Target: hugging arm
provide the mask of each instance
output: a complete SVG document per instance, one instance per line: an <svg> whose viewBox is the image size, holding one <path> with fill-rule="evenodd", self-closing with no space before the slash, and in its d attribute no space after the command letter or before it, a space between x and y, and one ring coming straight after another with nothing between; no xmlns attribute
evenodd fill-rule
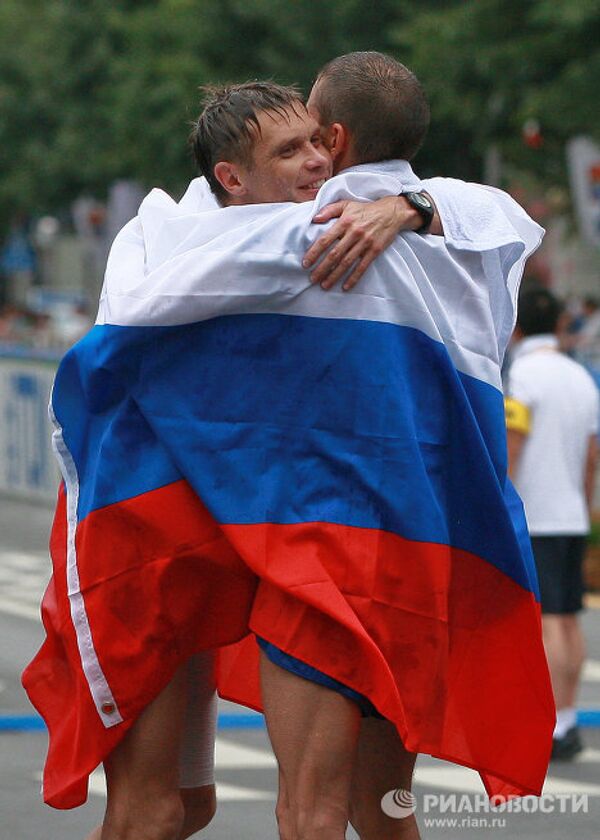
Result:
<svg viewBox="0 0 600 840"><path fill-rule="evenodd" d="M344 291L355 286L374 259L388 247L399 233L405 231L416 231L423 226L423 217L401 195L384 197L374 201L341 200L326 206L314 217L313 222L322 223L338 218L337 222L312 245L305 255L303 262L304 268L313 268L310 281L321 284L324 289L329 289L350 271L343 284ZM437 211L427 232L434 234L443 234L441 221Z"/></svg>

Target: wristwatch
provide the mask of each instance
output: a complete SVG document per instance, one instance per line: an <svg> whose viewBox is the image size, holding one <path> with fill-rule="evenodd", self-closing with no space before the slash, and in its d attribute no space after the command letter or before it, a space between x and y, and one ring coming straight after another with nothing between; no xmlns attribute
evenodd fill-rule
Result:
<svg viewBox="0 0 600 840"><path fill-rule="evenodd" d="M435 213L435 208L431 200L425 192L407 192L401 194L407 201L411 207L419 213L423 221L422 226L415 230L416 233L427 233L430 227Z"/></svg>

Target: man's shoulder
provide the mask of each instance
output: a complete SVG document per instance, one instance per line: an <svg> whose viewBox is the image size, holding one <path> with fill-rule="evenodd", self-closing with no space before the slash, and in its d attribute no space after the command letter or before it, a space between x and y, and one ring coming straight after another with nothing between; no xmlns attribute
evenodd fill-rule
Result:
<svg viewBox="0 0 600 840"><path fill-rule="evenodd" d="M563 393L565 388L572 394L576 389L582 400L594 401L598 399L598 390L593 378L584 366L564 353L560 352L537 352L523 355L515 359L511 366L510 375L523 381L528 380L544 386L554 392Z"/></svg>
<svg viewBox="0 0 600 840"><path fill-rule="evenodd" d="M580 364L574 361L564 353L553 350L544 350L533 352L527 352L517 356L512 363L511 370L533 374L537 374L541 371L549 371L560 374L561 373L573 372L574 368L584 370Z"/></svg>
<svg viewBox="0 0 600 840"><path fill-rule="evenodd" d="M422 190L421 183L406 161L394 160L357 165L341 171L328 180L321 188L315 200L315 207L318 209L340 200L347 200L370 201L391 195L395 196L404 192Z"/></svg>

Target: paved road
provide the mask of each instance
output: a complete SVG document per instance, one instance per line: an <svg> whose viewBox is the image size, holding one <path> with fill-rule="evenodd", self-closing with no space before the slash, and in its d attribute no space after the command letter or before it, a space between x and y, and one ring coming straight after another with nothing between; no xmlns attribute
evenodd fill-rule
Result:
<svg viewBox="0 0 600 840"><path fill-rule="evenodd" d="M546 811L541 813L539 800L524 801L526 806L535 813L485 812L480 780L473 772L425 757L419 759L415 791L423 837L432 840L481 837L559 840L589 840L600 833L600 729L584 730L587 749L576 762L551 766L542 804ZM38 617L39 600L48 576L48 562L45 548L51 513L45 509L0 499L0 640L0 721L13 714L31 714L32 710L19 686L18 675L41 641L42 635ZM44 806L39 799L39 776L45 750L45 732L0 732L0 840L80 840L102 816L104 797L102 775L93 775L88 803L74 812L58 812ZM221 729L217 745L217 776L220 805L218 815L203 836L210 840L267 840L276 836L273 814L276 781L274 760L264 730ZM581 706L600 708L600 609L590 609L584 617L591 652L581 699ZM236 711L224 704L224 711Z"/></svg>

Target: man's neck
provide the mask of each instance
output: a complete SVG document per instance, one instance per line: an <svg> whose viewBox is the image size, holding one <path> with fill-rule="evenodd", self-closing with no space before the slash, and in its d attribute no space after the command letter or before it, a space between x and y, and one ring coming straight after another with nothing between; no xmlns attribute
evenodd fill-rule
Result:
<svg viewBox="0 0 600 840"><path fill-rule="evenodd" d="M357 159L353 152L350 148L347 148L338 156L333 160L333 176L349 168L360 164L362 162Z"/></svg>

